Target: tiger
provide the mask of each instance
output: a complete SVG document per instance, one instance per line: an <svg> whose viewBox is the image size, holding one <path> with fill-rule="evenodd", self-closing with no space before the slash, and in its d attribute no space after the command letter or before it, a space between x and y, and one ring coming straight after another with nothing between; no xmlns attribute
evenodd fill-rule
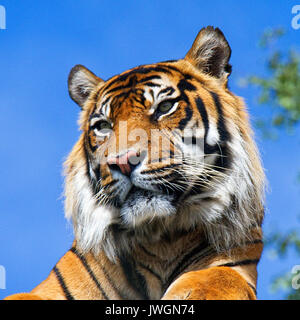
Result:
<svg viewBox="0 0 300 320"><path fill-rule="evenodd" d="M74 229L74 241L71 247L52 269L47 279L36 286L31 292L15 294L5 299L10 300L242 300L257 300L257 266L263 250L262 226L264 215L265 176L244 100L229 91L228 79L232 69L230 62L231 49L222 31L218 27L208 26L201 29L184 58L137 66L112 77L105 81L82 65L76 65L69 74L68 87L70 96L80 107L80 136L65 163L65 216L72 221Z"/></svg>

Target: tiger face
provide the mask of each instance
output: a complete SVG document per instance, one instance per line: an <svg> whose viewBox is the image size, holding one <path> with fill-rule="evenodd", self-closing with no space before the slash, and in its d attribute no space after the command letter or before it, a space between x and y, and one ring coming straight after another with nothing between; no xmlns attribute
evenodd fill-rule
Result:
<svg viewBox="0 0 300 320"><path fill-rule="evenodd" d="M225 229L234 237L238 227L241 236L255 223L259 222L261 216L263 175L242 101L231 93L227 86L227 79L231 71L229 61L231 50L222 32L218 29L208 27L200 31L192 47L183 59L136 67L104 81L81 65L74 66L69 77L69 90L71 98L82 108L80 122L82 134L66 162L66 214L73 219L77 241L83 250L93 249L103 242L108 227L114 225L127 230L137 230L159 222L169 231L177 229L188 229L201 224L211 240L218 245L217 237L222 237ZM217 234L211 226L219 226Z"/></svg>

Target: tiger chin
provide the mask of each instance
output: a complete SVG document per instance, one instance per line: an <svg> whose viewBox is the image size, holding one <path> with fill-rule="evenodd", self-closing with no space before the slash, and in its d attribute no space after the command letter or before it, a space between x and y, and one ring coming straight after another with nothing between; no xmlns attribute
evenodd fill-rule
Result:
<svg viewBox="0 0 300 320"><path fill-rule="evenodd" d="M217 28L209 26L200 30L191 48L183 59L168 61L136 67L104 81L83 66L77 65L71 70L68 81L70 97L81 107L79 123L82 133L65 163L65 215L73 222L75 239L72 247L56 264L46 279L29 293L12 295L6 299L180 299L209 300L256 299L257 266L263 247L261 227L264 213L264 175L243 100L232 93L227 84L231 69L229 62L231 49L222 32Z"/></svg>

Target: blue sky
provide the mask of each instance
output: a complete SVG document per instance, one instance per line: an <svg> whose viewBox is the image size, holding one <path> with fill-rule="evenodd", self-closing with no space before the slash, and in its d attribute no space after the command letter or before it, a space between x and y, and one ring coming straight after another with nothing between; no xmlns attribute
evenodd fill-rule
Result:
<svg viewBox="0 0 300 320"><path fill-rule="evenodd" d="M213 25L222 28L231 46L233 71L230 80L230 86L233 92L244 97L248 105L252 121L271 114L255 104L256 88L239 88L237 80L250 74L265 74L264 53L257 45L258 38L266 27L284 26L288 31L281 43L283 48L299 44L300 32L291 28L291 9L295 2L283 0L277 1L202 1L198 0L172 1L138 1L56 0L34 1L0 0L0 5L5 5L7 17L7 30L0 30L0 109L1 113L0 170L1 174L0 213L0 264L6 268L6 290L0 289L0 298L12 293L29 291L46 277L56 262L70 246L73 240L72 229L64 218L62 193L63 189L62 163L80 134L76 125L79 109L69 97L67 90L67 79L70 69L76 64L83 64L104 79L137 65L184 57L202 26ZM273 229L288 230L300 224L296 216L300 214L300 187L296 182L296 176L300 166L299 129L294 136L283 133L278 141L264 140L258 131L256 135L269 182L269 191L267 197L267 211L264 226L266 233ZM259 265L258 297L262 299L282 299L282 292L271 294L269 289L270 281L276 275L289 270L298 262L292 253L285 260L271 259L267 249Z"/></svg>

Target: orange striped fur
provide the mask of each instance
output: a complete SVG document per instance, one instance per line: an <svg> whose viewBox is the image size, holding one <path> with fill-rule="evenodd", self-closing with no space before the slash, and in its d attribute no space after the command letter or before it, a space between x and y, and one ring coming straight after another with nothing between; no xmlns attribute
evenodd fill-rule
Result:
<svg viewBox="0 0 300 320"><path fill-rule="evenodd" d="M191 49L183 59L136 67L104 81L82 66L72 68L69 79L69 89L71 97L82 108L80 123L82 133L66 162L66 171L65 205L67 218L71 218L74 226L75 240L73 246L59 261L45 280L29 293L12 295L8 299L184 299L256 299L257 266L263 249L261 226L263 218L264 176L243 101L229 90L227 83L231 68L229 61L231 50L222 32L218 28L208 27L200 31ZM155 132L161 135L161 142L152 138ZM169 145L163 145L165 137Z"/></svg>

